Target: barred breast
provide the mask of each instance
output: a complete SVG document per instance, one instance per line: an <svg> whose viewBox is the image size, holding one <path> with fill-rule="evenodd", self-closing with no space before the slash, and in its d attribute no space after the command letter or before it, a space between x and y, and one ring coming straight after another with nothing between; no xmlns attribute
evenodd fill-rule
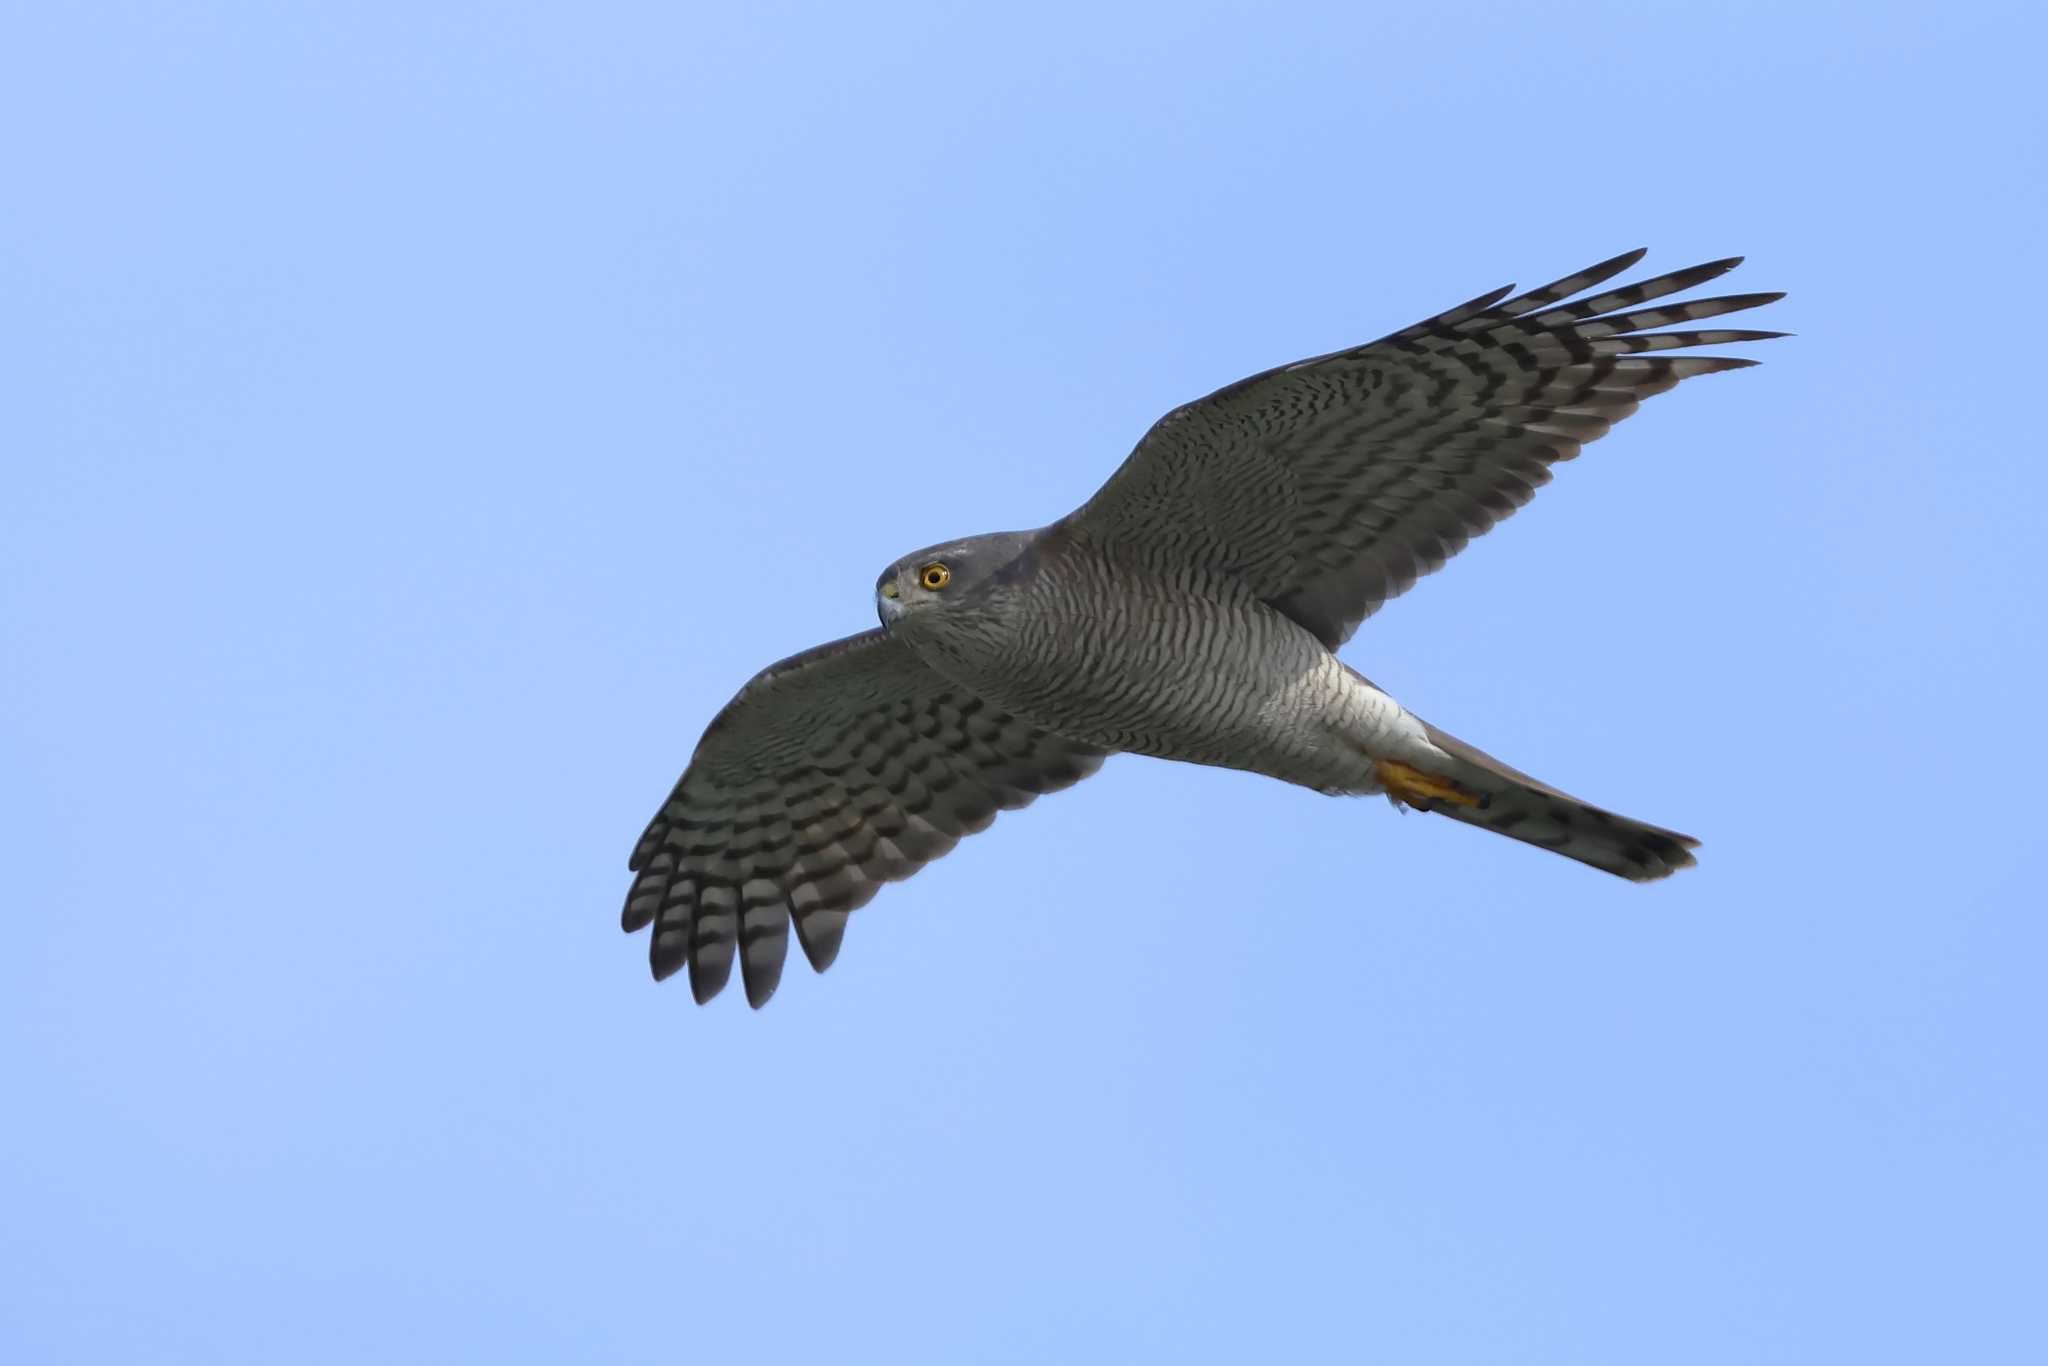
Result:
<svg viewBox="0 0 2048 1366"><path fill-rule="evenodd" d="M1196 763L1250 770L1325 791L1360 791L1375 786L1367 756L1377 735L1410 720L1396 703L1336 660L1311 633L1262 602L1229 574L1070 541L1038 558L1032 572L990 608L991 619L976 625L986 647L967 682L992 700L1055 732L1101 747Z"/></svg>

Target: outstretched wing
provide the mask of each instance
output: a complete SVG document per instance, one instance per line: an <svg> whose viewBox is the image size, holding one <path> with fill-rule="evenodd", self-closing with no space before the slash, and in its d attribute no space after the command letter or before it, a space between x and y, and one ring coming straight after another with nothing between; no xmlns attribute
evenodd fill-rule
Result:
<svg viewBox="0 0 2048 1366"><path fill-rule="evenodd" d="M1622 272L1645 254L1636 250L1512 299L1505 287L1371 344L1288 365L1236 383L1162 417L1098 494L1066 520L1084 535L1133 541L1238 574L1265 599L1336 649L1375 610L1528 500L1550 476L1550 468L1680 379L1756 363L1715 356L1646 356L1641 353L1769 339L1782 333L1736 330L1646 331L1748 309L1783 297L1777 293L1724 296L1637 307L1714 279L1741 262L1733 257L1568 303L1563 301Z"/></svg>
<svg viewBox="0 0 2048 1366"><path fill-rule="evenodd" d="M658 981L687 963L693 995L702 1004L724 988L737 947L749 1003L758 1008L774 993L784 963L790 919L812 967L822 972L837 954L847 916L888 881L904 879L992 821L997 810L1023 807L1038 795L1071 785L1099 768L1103 752L1032 727L956 687L878 629L809 650L761 672L713 719L682 777L641 838L628 864L636 874L621 921L629 934L652 923L651 965Z"/></svg>

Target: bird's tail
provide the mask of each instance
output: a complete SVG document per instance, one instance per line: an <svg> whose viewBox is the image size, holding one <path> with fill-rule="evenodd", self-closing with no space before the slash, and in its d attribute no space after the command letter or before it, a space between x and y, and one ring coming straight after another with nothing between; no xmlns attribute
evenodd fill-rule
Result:
<svg viewBox="0 0 2048 1366"><path fill-rule="evenodd" d="M1637 881L1658 880L1695 863L1696 839L1596 808L1522 774L1464 742L1424 722L1428 740L1449 759L1437 774L1403 763L1380 764L1383 786L1395 800L1553 851L1596 868Z"/></svg>

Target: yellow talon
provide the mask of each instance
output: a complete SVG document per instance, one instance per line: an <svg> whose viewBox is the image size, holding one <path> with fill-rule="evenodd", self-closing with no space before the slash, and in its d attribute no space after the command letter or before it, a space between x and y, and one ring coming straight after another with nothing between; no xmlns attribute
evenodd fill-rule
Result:
<svg viewBox="0 0 2048 1366"><path fill-rule="evenodd" d="M1393 760L1379 760L1375 766L1376 775L1389 796L1410 806L1423 807L1426 802L1435 800L1470 808L1480 808L1486 804L1483 797L1446 778L1427 773L1404 762Z"/></svg>

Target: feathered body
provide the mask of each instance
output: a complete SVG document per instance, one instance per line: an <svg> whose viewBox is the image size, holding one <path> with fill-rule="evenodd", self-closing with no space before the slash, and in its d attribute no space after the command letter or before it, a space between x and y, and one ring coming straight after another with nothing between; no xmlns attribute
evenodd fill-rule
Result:
<svg viewBox="0 0 2048 1366"><path fill-rule="evenodd" d="M1418 718L1335 657L1361 621L1529 499L1582 446L1682 379L1753 364L1719 356L1651 354L1779 336L1744 330L1650 331L1770 303L1778 294L1730 295L1640 307L1725 273L1738 257L1568 301L1634 264L1636 251L1515 297L1502 288L1372 343L1257 374L1162 417L1094 499L1049 528L951 541L898 560L876 584L882 628L802 653L757 675L712 722L682 778L635 848L624 928L654 927L650 958L657 978L687 966L697 1000L715 996L739 962L751 1004L763 1004L779 981L791 925L815 969L834 960L850 912L1008 810L1089 776L1108 753L1127 752L1256 772L1331 794L1376 793L1642 881L1693 863L1689 837L1609 813L1536 781Z"/></svg>
<svg viewBox="0 0 2048 1366"><path fill-rule="evenodd" d="M913 586L895 601L912 604L895 619L892 632L938 673L1025 720L1096 748L1256 772L1331 794L1379 791L1370 754L1404 754L1423 738L1422 728L1389 697L1342 664L1309 631L1259 599L1235 577L1134 546L1105 545L1062 525L1033 533L1011 533L950 543L908 556L902 564L948 563L953 580L925 611Z"/></svg>

